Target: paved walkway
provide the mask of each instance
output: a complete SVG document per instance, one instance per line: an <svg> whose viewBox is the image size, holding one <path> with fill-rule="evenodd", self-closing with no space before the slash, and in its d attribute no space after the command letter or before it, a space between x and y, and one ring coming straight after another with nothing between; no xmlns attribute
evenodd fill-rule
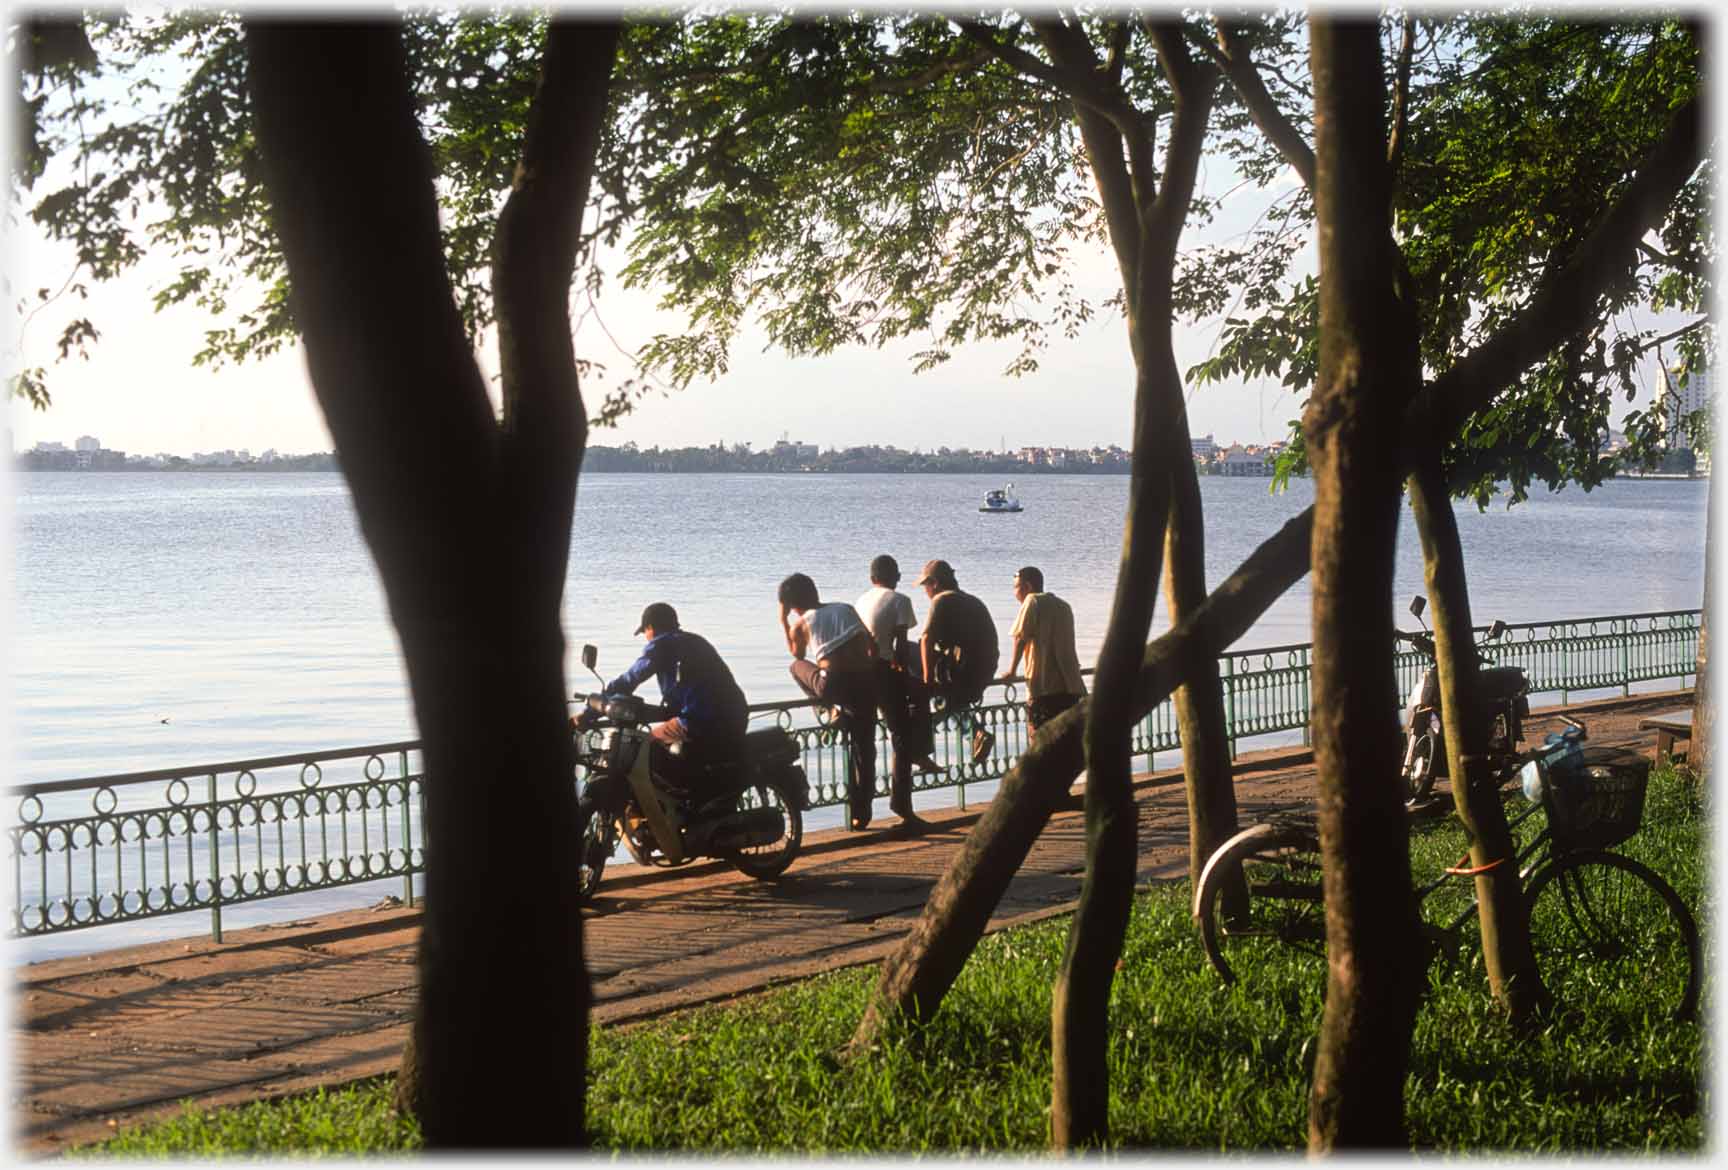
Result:
<svg viewBox="0 0 1728 1170"><path fill-rule="evenodd" d="M106 1136L121 1124L176 1113L183 1098L202 1106L235 1104L392 1071L404 1042L415 998L419 910L388 906L229 932L221 945L200 937L33 964L15 973L13 1145L25 1154L43 1155ZM980 810L925 810L937 831L905 841L884 832L810 834L802 857L779 883L757 883L717 863L667 870L609 873L584 922L599 1021L620 1023L849 965L878 961L900 942ZM1056 813L992 919L992 930L1068 912L1078 895L1085 843L1081 813ZM1186 873L1186 808L1179 772L1167 771L1139 777L1140 881L1181 877ZM1237 767L1238 799L1244 824L1274 809L1304 806L1312 791L1311 755L1300 749L1246 754ZM1586 714L1593 742L1650 744L1650 733L1636 729L1638 718L1685 703L1687 693L1669 693L1571 708ZM1530 727L1537 734L1560 724L1537 718Z"/></svg>

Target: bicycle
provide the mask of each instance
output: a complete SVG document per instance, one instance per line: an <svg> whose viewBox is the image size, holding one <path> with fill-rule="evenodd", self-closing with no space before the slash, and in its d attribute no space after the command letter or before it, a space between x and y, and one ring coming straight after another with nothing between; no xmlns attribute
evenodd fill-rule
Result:
<svg viewBox="0 0 1728 1170"><path fill-rule="evenodd" d="M1696 920L1670 885L1645 864L1611 850L1640 828L1650 761L1626 749L1584 746L1585 727L1568 718L1570 728L1490 778L1496 790L1516 775L1529 806L1511 820L1514 839L1537 812L1546 812L1546 822L1510 859L1518 870L1530 916L1532 943L1545 986L1562 1002L1577 1002L1603 987L1638 986L1661 1015L1684 1020L1696 1015L1702 971ZM1208 960L1226 984L1237 977L1225 952L1248 940L1265 939L1323 954L1326 939L1318 825L1312 817L1286 816L1258 823L1232 837L1208 858L1195 893L1193 911ZM1477 902L1473 895L1463 909L1443 924L1423 923L1425 935L1435 950L1452 951L1462 928L1476 916ZM1470 868L1468 856L1416 891L1419 905L1454 878L1470 878L1490 867ZM1237 915L1227 914L1223 902L1237 864L1246 882L1247 903ZM1682 980L1668 981L1673 964L1684 964Z"/></svg>

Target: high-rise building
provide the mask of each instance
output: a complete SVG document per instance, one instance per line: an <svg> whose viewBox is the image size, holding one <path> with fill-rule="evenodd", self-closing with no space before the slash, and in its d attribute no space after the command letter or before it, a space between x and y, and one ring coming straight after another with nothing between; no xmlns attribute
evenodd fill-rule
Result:
<svg viewBox="0 0 1728 1170"><path fill-rule="evenodd" d="M1665 414L1670 447L1691 449L1691 442L1684 429L1686 417L1712 405L1713 376L1710 369L1689 371L1682 386L1681 377L1685 371L1683 365L1672 368L1664 368L1665 384L1662 406Z"/></svg>
<svg viewBox="0 0 1728 1170"><path fill-rule="evenodd" d="M82 452L95 452L101 450L101 444L98 438L86 435L78 438L75 442L75 450Z"/></svg>

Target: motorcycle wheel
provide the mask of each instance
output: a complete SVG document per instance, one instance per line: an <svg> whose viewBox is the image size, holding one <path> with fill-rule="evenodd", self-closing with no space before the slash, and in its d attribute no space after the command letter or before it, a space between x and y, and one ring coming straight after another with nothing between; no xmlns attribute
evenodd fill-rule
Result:
<svg viewBox="0 0 1728 1170"><path fill-rule="evenodd" d="M1403 775L1406 802L1412 804L1426 799L1432 791L1434 780L1436 739L1431 735L1423 735L1418 740L1410 766Z"/></svg>
<svg viewBox="0 0 1728 1170"><path fill-rule="evenodd" d="M584 903L591 898L599 885L606 865L616 844L615 822L612 816L598 805L579 804L579 822L582 832L579 856L579 897Z"/></svg>
<svg viewBox="0 0 1728 1170"><path fill-rule="evenodd" d="M798 795L785 786L774 783L758 783L742 792L737 806L740 810L768 807L778 804L784 820L784 829L779 839L773 843L745 848L729 854L728 861L741 872L758 880L768 880L778 877L788 868L799 852L802 838L802 817Z"/></svg>

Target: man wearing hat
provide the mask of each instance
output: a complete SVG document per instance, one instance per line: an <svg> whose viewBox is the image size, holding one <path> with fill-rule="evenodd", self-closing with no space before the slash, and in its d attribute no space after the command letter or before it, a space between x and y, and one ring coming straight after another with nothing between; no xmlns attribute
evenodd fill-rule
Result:
<svg viewBox="0 0 1728 1170"><path fill-rule="evenodd" d="M677 613L669 603L657 602L645 607L635 633L648 639L638 660L604 687L605 694L631 694L651 676L657 679L668 718L649 731L656 749L654 765L664 766L674 775L691 773L702 764L742 758L748 715L746 698L719 654L705 638L680 628ZM679 744L678 752L668 751Z"/></svg>
<svg viewBox="0 0 1728 1170"><path fill-rule="evenodd" d="M931 602L920 644L920 657L924 680L938 700L942 712L960 711L976 705L996 672L999 656L998 634L985 604L978 598L960 590L953 568L943 559L928 560L918 580ZM974 763L980 763L989 756L995 736L969 715L968 720L973 727L972 752Z"/></svg>

